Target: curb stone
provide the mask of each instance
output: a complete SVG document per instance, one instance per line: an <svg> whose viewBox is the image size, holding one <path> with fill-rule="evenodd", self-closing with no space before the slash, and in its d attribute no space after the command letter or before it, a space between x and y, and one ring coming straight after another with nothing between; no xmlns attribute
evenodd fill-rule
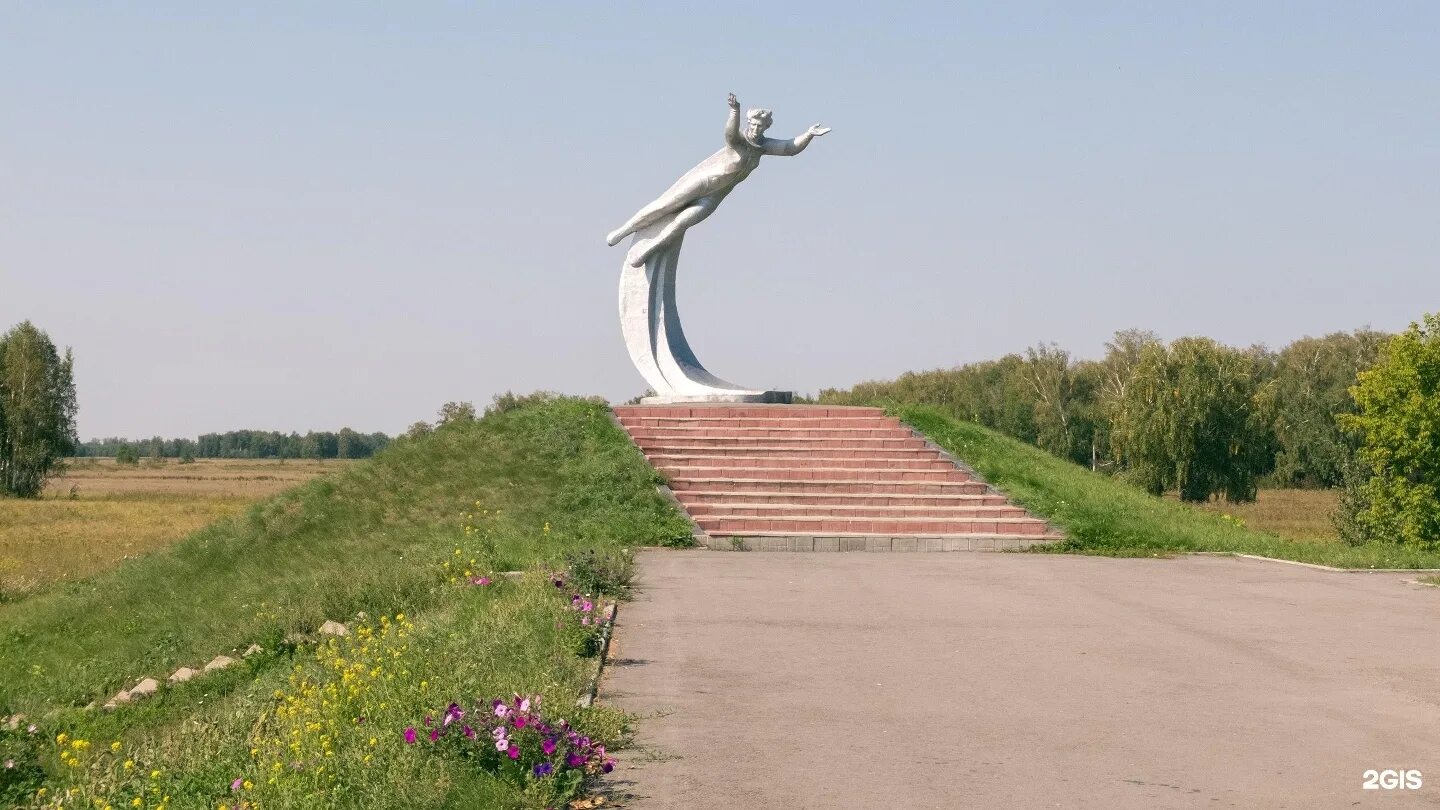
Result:
<svg viewBox="0 0 1440 810"><path fill-rule="evenodd" d="M587 686L586 692L575 702L578 707L587 708L593 704L597 695L604 663L607 656L611 634L618 608L618 601L610 603L600 636L600 646L597 656L597 663Z"/></svg>

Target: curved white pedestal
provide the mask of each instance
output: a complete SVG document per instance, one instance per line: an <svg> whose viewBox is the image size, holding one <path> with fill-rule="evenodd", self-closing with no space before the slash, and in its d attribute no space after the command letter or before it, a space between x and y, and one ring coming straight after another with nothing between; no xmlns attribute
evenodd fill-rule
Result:
<svg viewBox="0 0 1440 810"><path fill-rule="evenodd" d="M719 378L704 368L695 355L684 335L676 305L675 278L683 235L667 247L656 252L640 267L631 267L631 259L646 248L669 222L669 218L638 232L633 239L623 264L619 292L619 309L623 336L632 361L656 394L641 401L647 404L727 402L789 403L793 392L747 389Z"/></svg>

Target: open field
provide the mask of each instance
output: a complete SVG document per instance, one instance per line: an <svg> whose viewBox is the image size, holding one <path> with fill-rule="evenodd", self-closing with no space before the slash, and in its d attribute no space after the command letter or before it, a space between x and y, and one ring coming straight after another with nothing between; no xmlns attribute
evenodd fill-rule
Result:
<svg viewBox="0 0 1440 810"><path fill-rule="evenodd" d="M50 479L41 500L0 499L0 601L17 598L56 582L90 575L114 566L117 562L167 546L206 525L236 514L251 503L353 463L345 460L198 460L192 464L142 462L139 466L119 466L111 459L71 459L67 473Z"/></svg>
<svg viewBox="0 0 1440 810"><path fill-rule="evenodd" d="M1340 491L1335 489L1322 490L1292 489L1261 489L1254 503L1234 504L1216 501L1201 506L1204 510L1240 519L1247 528L1276 535L1287 540L1322 542L1338 542L1338 535L1331 518L1339 503Z"/></svg>

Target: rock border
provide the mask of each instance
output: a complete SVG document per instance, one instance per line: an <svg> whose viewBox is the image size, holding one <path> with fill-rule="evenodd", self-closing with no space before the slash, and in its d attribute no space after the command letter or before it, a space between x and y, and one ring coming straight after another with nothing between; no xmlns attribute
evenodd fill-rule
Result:
<svg viewBox="0 0 1440 810"><path fill-rule="evenodd" d="M577 699L576 705L581 708L587 708L593 705L597 697L605 661L607 657L612 630L618 610L618 600L608 606L600 635L600 645L596 665L588 682L585 693Z"/></svg>
<svg viewBox="0 0 1440 810"><path fill-rule="evenodd" d="M229 668L238 663L237 659L221 653L197 668L183 665L166 677L163 685L158 678L148 676L141 679L132 687L123 688L103 704L103 710L113 711L124 705L159 694L162 690L171 688L211 673ZM316 632L320 635L337 637L348 635L349 631L345 624L327 619ZM258 643L251 643L239 654L242 661L265 651ZM96 707L93 702L85 708L90 709Z"/></svg>

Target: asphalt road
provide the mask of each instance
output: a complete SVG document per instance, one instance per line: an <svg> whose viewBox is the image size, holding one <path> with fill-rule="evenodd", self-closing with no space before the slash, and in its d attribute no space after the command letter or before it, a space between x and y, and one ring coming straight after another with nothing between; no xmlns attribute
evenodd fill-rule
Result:
<svg viewBox="0 0 1440 810"><path fill-rule="evenodd" d="M1023 554L820 554L646 551L640 555L640 592L620 610L600 698L638 715L636 747L624 754L610 786L630 808L1265 808L1440 807L1440 588L1405 583L1406 575L1333 573L1274 563L1217 558L1119 559ZM1365 770L1421 770L1419 789L1362 789Z"/></svg>

